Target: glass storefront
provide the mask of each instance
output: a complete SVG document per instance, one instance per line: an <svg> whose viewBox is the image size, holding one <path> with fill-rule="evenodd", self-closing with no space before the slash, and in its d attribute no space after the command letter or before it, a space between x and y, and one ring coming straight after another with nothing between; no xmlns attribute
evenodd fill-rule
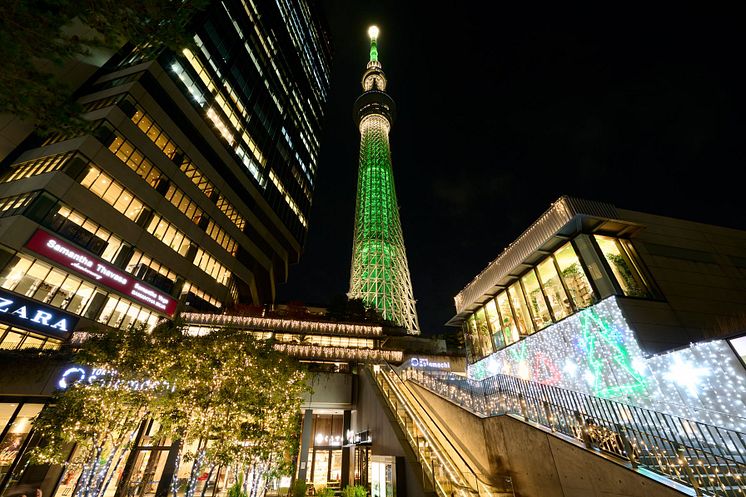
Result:
<svg viewBox="0 0 746 497"><path fill-rule="evenodd" d="M5 324L0 323L0 350L42 349L47 350L55 350L61 347L62 341L58 339L49 337L43 335Z"/></svg>
<svg viewBox="0 0 746 497"><path fill-rule="evenodd" d="M529 335L569 316L597 302L599 297L576 250L575 241L565 243L534 267L522 274L506 288L473 312L465 321L463 329L470 362L478 360L497 350L516 342L522 337ZM650 297L650 292L635 256L630 241L595 234L591 239L595 240L599 251L603 254L614 278L625 296Z"/></svg>
<svg viewBox="0 0 746 497"><path fill-rule="evenodd" d="M5 483L1 491L16 484L26 465L20 462L27 463L26 450L34 419L44 407L44 403L30 402L0 402L0 450L0 484Z"/></svg>
<svg viewBox="0 0 746 497"><path fill-rule="evenodd" d="M339 488L341 483L342 471L343 419L343 415L327 414L314 414L311 442L309 449L309 464L310 470L307 474L307 482L317 490L323 487L330 487Z"/></svg>
<svg viewBox="0 0 746 497"><path fill-rule="evenodd" d="M396 470L395 472L396 464L394 456L377 456L373 455L371 459L369 474L370 474L370 485L371 497L394 497L396 484L395 478Z"/></svg>

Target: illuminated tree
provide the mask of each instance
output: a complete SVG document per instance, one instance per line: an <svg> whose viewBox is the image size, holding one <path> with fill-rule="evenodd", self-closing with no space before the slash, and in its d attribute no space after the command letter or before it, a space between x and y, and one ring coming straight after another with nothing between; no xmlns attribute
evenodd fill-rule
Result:
<svg viewBox="0 0 746 497"><path fill-rule="evenodd" d="M131 446L140 422L151 417L160 420L159 437L170 438L180 445L176 463L193 463L185 490L186 497L194 497L198 477L207 468L210 478L215 467L232 468L235 480L240 475L246 493L252 497L263 495L271 478L288 472L289 455L295 448L302 392L306 390L305 374L296 361L272 349L271 343L255 340L251 334L236 330L228 330L203 336L186 336L178 323L166 323L149 334L140 329L101 332L86 341L75 360L85 368L86 376L57 394L54 407L43 412L35 426L46 442L34 455L38 463L63 463L71 444L77 444L76 455L70 469L81 473L75 497L101 497ZM170 488L175 496L179 488L176 472Z"/></svg>
<svg viewBox="0 0 746 497"><path fill-rule="evenodd" d="M140 328L131 328L125 331L109 331L91 336L77 355L76 362L84 366L76 376L78 380L56 393L52 408L44 409L34 424L35 431L44 439L44 444L35 451L34 460L40 463L63 464L71 446L75 444L75 455L67 470L80 472L76 495L90 497L102 495L111 482L107 475L113 475L130 447L140 421L149 414L158 392L168 386L158 381L160 366L157 353L153 353L155 338Z"/></svg>

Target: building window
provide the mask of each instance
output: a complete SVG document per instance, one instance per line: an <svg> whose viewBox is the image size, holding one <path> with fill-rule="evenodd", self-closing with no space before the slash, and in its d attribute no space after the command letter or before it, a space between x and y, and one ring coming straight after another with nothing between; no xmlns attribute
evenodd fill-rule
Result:
<svg viewBox="0 0 746 497"><path fill-rule="evenodd" d="M157 314L116 295L110 295L107 299L105 304L97 320L100 323L116 328L125 329L131 326L143 326L147 329L152 329L157 324L158 318Z"/></svg>
<svg viewBox="0 0 746 497"><path fill-rule="evenodd" d="M92 252L108 262L112 262L125 244L121 239L80 213L58 202L42 222L43 225L53 230L69 240Z"/></svg>
<svg viewBox="0 0 746 497"><path fill-rule="evenodd" d="M534 270L531 270L523 276L521 280L532 316L535 329L539 330L547 326L552 323L552 318Z"/></svg>
<svg viewBox="0 0 746 497"><path fill-rule="evenodd" d="M512 306L515 312L516 323L520 334L524 336L531 334L534 331L533 324L529 310L519 282L516 282L507 289Z"/></svg>
<svg viewBox="0 0 746 497"><path fill-rule="evenodd" d="M576 308L581 309L590 306L595 300L594 293L591 284L571 243L569 242L553 253L560 271L561 276Z"/></svg>
<svg viewBox="0 0 746 497"><path fill-rule="evenodd" d="M219 284L227 285L232 273L225 267L221 264L213 257L201 248L198 248L196 256L193 263L216 280Z"/></svg>
<svg viewBox="0 0 746 497"><path fill-rule="evenodd" d="M144 208L144 204L120 184L112 179L111 177L92 164L90 164L86 174L81 181L81 185L94 193L130 220L135 222Z"/></svg>
<svg viewBox="0 0 746 497"><path fill-rule="evenodd" d="M45 263L17 253L0 273L0 287L49 304L77 315L82 314L89 303L96 287L76 277L64 274Z"/></svg>
<svg viewBox="0 0 746 497"><path fill-rule="evenodd" d="M0 324L0 350L42 349L45 350L56 350L61 347L62 341L58 339L53 338L3 324Z"/></svg>
<svg viewBox="0 0 746 497"><path fill-rule="evenodd" d="M179 230L175 226L164 219L160 215L155 215L151 220L147 229L148 232L178 253L185 258L191 246L191 241Z"/></svg>
<svg viewBox="0 0 746 497"><path fill-rule="evenodd" d="M648 297L650 294L632 255L631 250L624 245L629 242L610 237L598 235L593 235L607 262L609 267L625 296L640 297Z"/></svg>
<svg viewBox="0 0 746 497"><path fill-rule="evenodd" d="M486 317L483 308L480 308L474 313L475 319L477 342L478 347L477 352L480 357L484 357L492 353L494 350L492 346L492 342L489 329L486 321Z"/></svg>
<svg viewBox="0 0 746 497"><path fill-rule="evenodd" d="M40 158L24 162L14 165L10 171L4 175L1 182L4 183L60 170L69 160L74 154L74 152L66 152L68 153L59 154Z"/></svg>
<svg viewBox="0 0 746 497"><path fill-rule="evenodd" d="M150 161L146 159L143 153L135 148L134 145L120 136L117 136L109 147L110 151L148 183L151 187L155 188L158 184L162 175L161 171L153 165Z"/></svg>
<svg viewBox="0 0 746 497"><path fill-rule="evenodd" d="M172 184L169 187L166 193L165 198L171 202L175 207L193 222L198 224L204 212L182 191Z"/></svg>
<svg viewBox="0 0 746 497"><path fill-rule="evenodd" d="M33 191L0 199L0 218L12 216L20 213L35 199L38 194L38 191Z"/></svg>
<svg viewBox="0 0 746 497"><path fill-rule="evenodd" d="M4 433L0 442L0 482L5 480L8 472L23 449L27 438L31 431L33 421L45 405L41 403L0 403L0 433Z"/></svg>
<svg viewBox="0 0 746 497"><path fill-rule="evenodd" d="M156 125L151 117L146 114L142 108L136 106L136 111L131 120L140 130L144 132L157 147L170 159L174 158L178 150L174 143L163 131L160 127Z"/></svg>
<svg viewBox="0 0 746 497"><path fill-rule="evenodd" d="M539 264L537 268L540 277L544 292L551 306L555 320L560 320L572 313L572 308L570 304L569 299L560 280L552 257L549 257Z"/></svg>
<svg viewBox="0 0 746 497"><path fill-rule="evenodd" d="M504 336L506 345L508 345L518 341L520 336L512 311L508 298L507 292L502 291L496 298L498 308L501 318L501 330Z"/></svg>
<svg viewBox="0 0 746 497"><path fill-rule="evenodd" d="M494 299L487 302L484 307L489 328L492 332L492 338L494 347L496 350L505 346L504 336L501 330L500 317Z"/></svg>

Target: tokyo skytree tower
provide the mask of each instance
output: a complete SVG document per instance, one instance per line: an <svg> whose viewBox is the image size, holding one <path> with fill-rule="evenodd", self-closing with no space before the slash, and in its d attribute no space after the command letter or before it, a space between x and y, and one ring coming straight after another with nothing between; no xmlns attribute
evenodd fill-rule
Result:
<svg viewBox="0 0 746 497"><path fill-rule="evenodd" d="M419 334L419 326L402 232L394 183L389 142L389 131L394 118L395 104L385 91L387 82L378 57L377 40L379 29L372 25L368 31L371 40L370 49L370 58L362 79L363 93L354 103L354 116L361 135L354 236L349 298L360 298L367 304L380 311L383 317L407 329L408 333Z"/></svg>

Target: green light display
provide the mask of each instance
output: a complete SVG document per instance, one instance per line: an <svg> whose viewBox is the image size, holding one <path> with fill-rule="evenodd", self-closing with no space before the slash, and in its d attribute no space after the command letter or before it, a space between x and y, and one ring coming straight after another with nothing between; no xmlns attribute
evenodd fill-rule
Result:
<svg viewBox="0 0 746 497"><path fill-rule="evenodd" d="M359 124L361 136L350 290L348 294L350 298L360 298L367 304L380 311L383 317L405 328L412 333L420 333L404 244L394 183L388 135L391 123L387 117L375 111L369 111L361 119ZM371 61L377 61L376 37L371 34ZM383 82L383 74L378 65L376 71ZM374 32L377 37L377 28Z"/></svg>

